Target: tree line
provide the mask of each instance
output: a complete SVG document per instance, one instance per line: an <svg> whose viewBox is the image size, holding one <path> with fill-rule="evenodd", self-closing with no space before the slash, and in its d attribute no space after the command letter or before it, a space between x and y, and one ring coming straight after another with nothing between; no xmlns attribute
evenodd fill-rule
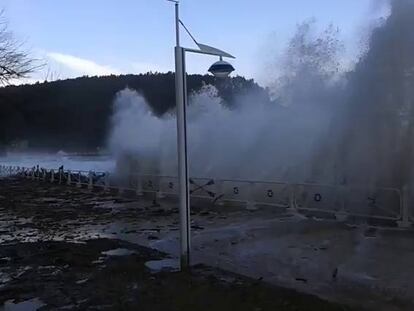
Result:
<svg viewBox="0 0 414 311"><path fill-rule="evenodd" d="M3 151L8 148L22 146L26 149L37 150L93 151L104 148L110 125L113 102L116 93L126 87L139 91L145 98L155 113L160 116L175 107L175 81L174 72L166 73L145 73L147 74L95 77L82 77L71 79L17 86L8 86L0 88L0 144ZM201 89L203 85L210 84L216 87L220 96L227 105L234 106L238 96L253 94L256 100L268 100L267 92L253 81L239 76L222 80L206 75L188 75L188 93L196 92Z"/></svg>

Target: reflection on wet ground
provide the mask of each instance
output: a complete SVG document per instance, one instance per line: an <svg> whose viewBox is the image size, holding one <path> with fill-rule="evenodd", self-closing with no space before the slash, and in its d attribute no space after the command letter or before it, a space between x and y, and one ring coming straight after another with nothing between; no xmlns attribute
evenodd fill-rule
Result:
<svg viewBox="0 0 414 311"><path fill-rule="evenodd" d="M179 260L176 258L173 259L169 258L165 258L167 259L155 260L149 261L145 263L146 267L147 267L152 271L150 272L157 273L163 271L178 271L179 269Z"/></svg>
<svg viewBox="0 0 414 311"><path fill-rule="evenodd" d="M24 301L19 302L14 304L14 300L7 301L5 302L3 308L0 310L5 311L24 311L37 310L43 306L45 305L38 297Z"/></svg>

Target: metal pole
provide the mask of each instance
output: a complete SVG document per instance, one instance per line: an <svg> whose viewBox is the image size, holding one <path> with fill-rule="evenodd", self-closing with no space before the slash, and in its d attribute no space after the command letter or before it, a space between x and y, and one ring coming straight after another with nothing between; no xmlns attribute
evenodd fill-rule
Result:
<svg viewBox="0 0 414 311"><path fill-rule="evenodd" d="M176 46L179 47L180 45L180 41L179 24L179 4L177 1L175 4L175 20L176 38Z"/></svg>
<svg viewBox="0 0 414 311"><path fill-rule="evenodd" d="M177 120L177 141L178 163L179 191L180 230L180 261L182 270L189 268L190 262L190 208L188 163L187 156L187 143L186 120L186 98L187 94L186 89L185 56L185 50L180 46L179 29L179 8L178 3L175 3L176 40L175 55L175 80L176 98Z"/></svg>

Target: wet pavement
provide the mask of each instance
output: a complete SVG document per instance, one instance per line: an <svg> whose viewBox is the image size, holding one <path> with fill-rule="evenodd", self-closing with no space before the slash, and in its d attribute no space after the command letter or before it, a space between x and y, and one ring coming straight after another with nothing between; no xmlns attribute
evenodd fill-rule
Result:
<svg viewBox="0 0 414 311"><path fill-rule="evenodd" d="M347 309L279 286L294 288L329 299L353 305L359 310L364 307L380 310L412 310L409 285L414 272L407 268L414 257L414 240L412 232L401 232L385 228L374 228L300 217L282 209L262 207L254 211L236 206L221 206L194 200L192 208L192 234L193 262L196 266L190 274L175 272L178 250L178 210L175 198L156 199L151 195L141 198L122 196L115 192L106 193L21 179L8 178L0 180L0 294L3 310L17 310L21 307L44 310L137 310L176 310L342 310ZM403 250L404 256L396 254ZM385 269L386 264L394 269Z"/></svg>

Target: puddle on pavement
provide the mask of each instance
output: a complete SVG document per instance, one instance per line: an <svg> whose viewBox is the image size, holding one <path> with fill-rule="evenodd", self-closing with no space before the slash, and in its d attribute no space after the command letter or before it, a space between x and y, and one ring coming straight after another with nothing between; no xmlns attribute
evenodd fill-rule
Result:
<svg viewBox="0 0 414 311"><path fill-rule="evenodd" d="M146 267L150 269L152 273L155 273L163 271L179 271L180 266L179 264L179 260L177 259L161 259L163 260L159 260L147 261L145 264Z"/></svg>
<svg viewBox="0 0 414 311"><path fill-rule="evenodd" d="M123 248L116 248L118 249L114 249L107 251L102 252L103 255L110 256L127 256L135 253L135 251Z"/></svg>
<svg viewBox="0 0 414 311"><path fill-rule="evenodd" d="M15 304L13 300L6 301L2 307L0 307L0 311L34 311L39 309L43 306L45 306L45 304L38 298L34 298L32 299L16 303Z"/></svg>
<svg viewBox="0 0 414 311"><path fill-rule="evenodd" d="M91 262L93 264L99 264L104 263L105 259L104 257L99 257L98 259Z"/></svg>

